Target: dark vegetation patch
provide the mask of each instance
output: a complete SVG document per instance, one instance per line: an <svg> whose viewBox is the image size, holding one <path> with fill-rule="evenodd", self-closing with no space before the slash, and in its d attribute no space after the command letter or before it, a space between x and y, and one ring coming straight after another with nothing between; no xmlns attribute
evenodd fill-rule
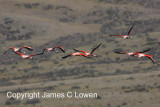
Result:
<svg viewBox="0 0 160 107"><path fill-rule="evenodd" d="M23 40L31 39L32 36L36 35L36 32L34 31L25 31L26 27L27 28L26 26L18 25L19 23L14 20L15 19L8 18L4 18L3 20L2 18L2 23L0 25L0 34L4 36L2 36L3 38L3 40L8 41Z"/></svg>
<svg viewBox="0 0 160 107"><path fill-rule="evenodd" d="M40 99L35 98L33 99L27 99L25 104L34 104L42 102L40 100Z"/></svg>
<svg viewBox="0 0 160 107"><path fill-rule="evenodd" d="M155 1L151 0L150 1L142 0L133 0L135 1L131 0L99 0L99 2L107 3L116 4L132 4L137 5L137 4L146 8L152 8L159 9L160 7L159 8L160 2L159 0L153 0Z"/></svg>
<svg viewBox="0 0 160 107"><path fill-rule="evenodd" d="M10 98L6 100L5 103L6 105L19 104L20 104L20 100L18 100L14 98Z"/></svg>
<svg viewBox="0 0 160 107"><path fill-rule="evenodd" d="M133 92L137 91L135 92L147 92L154 87L143 85L138 85L131 87L127 87L123 86L122 88L124 91L124 92L128 93Z"/></svg>

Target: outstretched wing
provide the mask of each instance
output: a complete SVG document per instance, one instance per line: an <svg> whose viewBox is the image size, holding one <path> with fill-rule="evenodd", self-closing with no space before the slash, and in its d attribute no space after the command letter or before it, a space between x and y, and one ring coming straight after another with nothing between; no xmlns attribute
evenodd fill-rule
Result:
<svg viewBox="0 0 160 107"><path fill-rule="evenodd" d="M97 47L93 49L90 53L91 55L98 47L99 49L99 45L100 47L102 43L100 43Z"/></svg>
<svg viewBox="0 0 160 107"><path fill-rule="evenodd" d="M146 57L150 59L153 63L155 63L154 59L149 55L145 55Z"/></svg>
<svg viewBox="0 0 160 107"><path fill-rule="evenodd" d="M73 49L75 51L85 53L87 52L81 50Z"/></svg>
<svg viewBox="0 0 160 107"><path fill-rule="evenodd" d="M61 58L66 58L71 56L71 54L70 54L68 55L67 55Z"/></svg>
<svg viewBox="0 0 160 107"><path fill-rule="evenodd" d="M144 53L150 51L152 49L146 49L146 50L138 52L134 52L137 53Z"/></svg>
<svg viewBox="0 0 160 107"><path fill-rule="evenodd" d="M112 36L119 36L124 37L124 35L109 35Z"/></svg>
<svg viewBox="0 0 160 107"><path fill-rule="evenodd" d="M81 56L91 59L96 60L94 59L93 58L88 56L84 54L81 54Z"/></svg>
<svg viewBox="0 0 160 107"><path fill-rule="evenodd" d="M128 32L128 37L130 33L133 28L135 23L134 23Z"/></svg>
<svg viewBox="0 0 160 107"><path fill-rule="evenodd" d="M16 54L21 56L24 55L18 52L12 51Z"/></svg>
<svg viewBox="0 0 160 107"><path fill-rule="evenodd" d="M39 53L31 55L29 56L35 56L44 54L44 52L40 52L42 53Z"/></svg>
<svg viewBox="0 0 160 107"><path fill-rule="evenodd" d="M54 48L59 48L64 54L65 52L64 48L60 47L61 46L57 46Z"/></svg>
<svg viewBox="0 0 160 107"><path fill-rule="evenodd" d="M120 54L126 54L126 52L122 52L114 51L115 53Z"/></svg>
<svg viewBox="0 0 160 107"><path fill-rule="evenodd" d="M154 63L157 64L159 67L160 65L159 63Z"/></svg>
<svg viewBox="0 0 160 107"><path fill-rule="evenodd" d="M43 50L40 54L39 52L38 55L40 55L44 54L44 52L48 49L46 48L44 49Z"/></svg>
<svg viewBox="0 0 160 107"><path fill-rule="evenodd" d="M33 50L31 47L27 46L24 46L20 48L19 51L22 51L20 50L24 48L30 51L34 51Z"/></svg>
<svg viewBox="0 0 160 107"><path fill-rule="evenodd" d="M5 53L11 49L10 47L9 49L8 49L3 53L5 54L7 54Z"/></svg>

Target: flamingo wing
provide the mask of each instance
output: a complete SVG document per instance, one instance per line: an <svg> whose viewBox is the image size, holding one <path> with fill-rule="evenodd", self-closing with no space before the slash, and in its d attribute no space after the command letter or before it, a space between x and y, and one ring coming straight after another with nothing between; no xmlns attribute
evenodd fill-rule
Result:
<svg viewBox="0 0 160 107"><path fill-rule="evenodd" d="M87 56L88 55L81 54L81 56L91 59L96 60L92 58Z"/></svg>
<svg viewBox="0 0 160 107"><path fill-rule="evenodd" d="M159 63L154 63L157 64L159 67L160 65Z"/></svg>
<svg viewBox="0 0 160 107"><path fill-rule="evenodd" d="M64 48L63 48L59 46L58 46L54 48L59 48L64 54L65 52Z"/></svg>
<svg viewBox="0 0 160 107"><path fill-rule="evenodd" d="M5 54L7 54L5 53L11 49L10 47L9 49L8 49L3 53Z"/></svg>
<svg viewBox="0 0 160 107"><path fill-rule="evenodd" d="M21 56L24 55L18 52L12 51L16 54Z"/></svg>
<svg viewBox="0 0 160 107"><path fill-rule="evenodd" d="M146 57L150 59L153 63L155 63L154 59L149 55L145 55Z"/></svg>
<svg viewBox="0 0 160 107"><path fill-rule="evenodd" d="M20 48L19 51L22 51L20 50L24 48L30 51L34 51L33 50L31 47L27 46L24 46Z"/></svg>
<svg viewBox="0 0 160 107"><path fill-rule="evenodd" d="M127 54L127 52L122 52L114 51L115 53L120 54Z"/></svg>
<svg viewBox="0 0 160 107"><path fill-rule="evenodd" d="M101 42L98 46L93 49L90 53L91 54L98 48L100 47L102 43Z"/></svg>
<svg viewBox="0 0 160 107"><path fill-rule="evenodd" d="M112 36L119 36L124 37L124 35L109 35Z"/></svg>
<svg viewBox="0 0 160 107"><path fill-rule="evenodd" d="M30 55L28 56L33 56L42 55L43 53L44 52L40 53Z"/></svg>
<svg viewBox="0 0 160 107"><path fill-rule="evenodd" d="M135 23L134 23L128 32L128 37L130 33L133 28Z"/></svg>
<svg viewBox="0 0 160 107"><path fill-rule="evenodd" d="M85 53L87 52L81 50L73 49L75 51Z"/></svg>
<svg viewBox="0 0 160 107"><path fill-rule="evenodd" d="M150 51L152 49L146 49L146 50L138 52L134 52L137 53L144 53Z"/></svg>
<svg viewBox="0 0 160 107"><path fill-rule="evenodd" d="M41 53L38 54L42 54L40 55L44 54L44 52L48 49L46 48L44 49L43 50Z"/></svg>
<svg viewBox="0 0 160 107"><path fill-rule="evenodd" d="M61 58L66 58L71 56L71 54L70 54L68 55L67 55Z"/></svg>

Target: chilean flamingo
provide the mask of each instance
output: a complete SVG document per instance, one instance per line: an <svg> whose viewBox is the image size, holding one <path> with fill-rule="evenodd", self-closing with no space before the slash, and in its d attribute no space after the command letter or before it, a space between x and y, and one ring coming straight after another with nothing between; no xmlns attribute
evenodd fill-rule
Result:
<svg viewBox="0 0 160 107"><path fill-rule="evenodd" d="M21 53L15 52L18 56L19 55L24 59L32 59L32 55L33 56L41 55L42 53L30 55L25 55Z"/></svg>
<svg viewBox="0 0 160 107"><path fill-rule="evenodd" d="M132 29L133 29L134 25L134 23L126 35L109 35L112 36L119 36L124 38L122 39L133 39L131 38L133 37L129 36Z"/></svg>
<svg viewBox="0 0 160 107"><path fill-rule="evenodd" d="M70 54L63 57L61 58L66 58L72 56L82 56L87 58L91 58L86 55L82 53L78 52L75 53L70 53Z"/></svg>
<svg viewBox="0 0 160 107"><path fill-rule="evenodd" d="M126 54L130 56L132 56L137 55L134 53L144 53L150 51L152 49L148 49L143 51L137 52L122 52L114 51L115 53L120 54Z"/></svg>
<svg viewBox="0 0 160 107"><path fill-rule="evenodd" d="M20 52L21 54L21 50L24 48L28 50L32 51L34 50L30 47L28 46L24 46L20 48L11 47L4 52L4 54L7 54L5 53L11 49L12 49L12 51L16 52Z"/></svg>
<svg viewBox="0 0 160 107"><path fill-rule="evenodd" d="M138 56L138 58L141 58L146 57L150 59L154 65L155 64L156 64L160 66L158 63L156 63L151 55L143 54L146 52L150 51L152 49L148 49L143 51L137 52L120 52L114 51L115 53L122 54L128 54L130 56Z"/></svg>
<svg viewBox="0 0 160 107"><path fill-rule="evenodd" d="M85 51L74 49L72 49L78 52L81 52L88 56L95 56L97 55L93 55L93 53L98 47L99 49L99 45L100 47L102 43L101 43L96 47L89 53Z"/></svg>
<svg viewBox="0 0 160 107"><path fill-rule="evenodd" d="M65 52L64 48L63 48L59 46L55 46L57 47L49 48L45 48L42 53L44 53L47 49L47 52L51 51L55 51L57 53L59 52L54 49L59 48L64 54Z"/></svg>
<svg viewBox="0 0 160 107"><path fill-rule="evenodd" d="M152 62L154 65L155 63L160 66L159 64L155 62L152 56L147 54L137 52L132 55L137 55L139 59L140 58L146 57L149 58Z"/></svg>

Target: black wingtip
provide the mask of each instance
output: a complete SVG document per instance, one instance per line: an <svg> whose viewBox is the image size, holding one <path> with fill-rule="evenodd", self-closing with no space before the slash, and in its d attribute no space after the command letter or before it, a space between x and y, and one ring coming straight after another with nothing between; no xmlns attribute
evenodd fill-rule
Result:
<svg viewBox="0 0 160 107"><path fill-rule="evenodd" d="M65 49L61 48L59 49L64 53L65 53Z"/></svg>
<svg viewBox="0 0 160 107"><path fill-rule="evenodd" d="M120 54L122 52L114 51L112 52Z"/></svg>
<svg viewBox="0 0 160 107"><path fill-rule="evenodd" d="M66 55L68 56L63 56L62 59L66 58L72 55Z"/></svg>
<svg viewBox="0 0 160 107"><path fill-rule="evenodd" d="M65 55L63 58L62 56L62 59L67 58Z"/></svg>
<svg viewBox="0 0 160 107"><path fill-rule="evenodd" d="M160 64L156 62L153 63L157 65L160 66Z"/></svg>
<svg viewBox="0 0 160 107"><path fill-rule="evenodd" d="M73 50L77 52L78 51L80 51L74 48Z"/></svg>
<svg viewBox="0 0 160 107"><path fill-rule="evenodd" d="M97 47L97 48L103 44L101 42Z"/></svg>
<svg viewBox="0 0 160 107"><path fill-rule="evenodd" d="M6 51L2 54L6 54L7 51Z"/></svg>

